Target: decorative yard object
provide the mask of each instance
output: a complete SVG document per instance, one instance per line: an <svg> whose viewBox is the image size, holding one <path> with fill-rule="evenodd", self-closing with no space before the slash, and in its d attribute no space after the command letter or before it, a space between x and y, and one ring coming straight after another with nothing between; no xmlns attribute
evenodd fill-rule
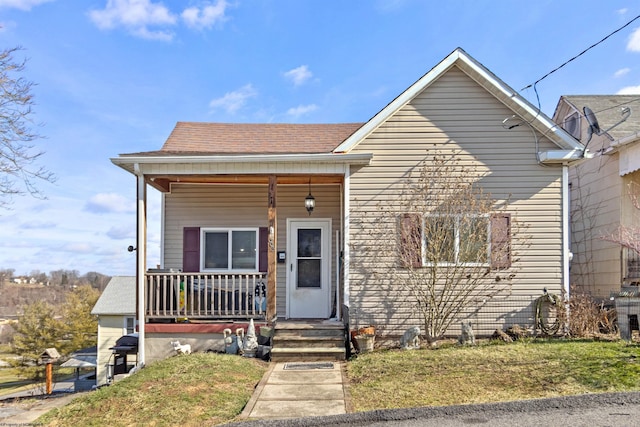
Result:
<svg viewBox="0 0 640 427"><path fill-rule="evenodd" d="M413 349L419 349L420 345L420 337L419 339L420 332L420 328L417 326L413 326L415 327L408 328L404 333L400 341L400 345L402 349L406 350Z"/></svg>
<svg viewBox="0 0 640 427"><path fill-rule="evenodd" d="M461 323L461 334L458 339L458 343L462 345L476 345L475 339L475 335L470 321L466 321Z"/></svg>
<svg viewBox="0 0 640 427"><path fill-rule="evenodd" d="M238 337L238 333L240 328L236 331L236 335L233 335L231 329L227 328L223 329L223 334L225 346L225 353L230 354L238 354L239 350Z"/></svg>
<svg viewBox="0 0 640 427"><path fill-rule="evenodd" d="M179 341L172 341L171 344L178 355L187 354L191 354L191 346L192 345L188 344L181 345Z"/></svg>
<svg viewBox="0 0 640 427"><path fill-rule="evenodd" d="M256 335L254 321L251 317L247 331L247 334L244 341L243 350L245 357L255 357L258 346L257 336Z"/></svg>

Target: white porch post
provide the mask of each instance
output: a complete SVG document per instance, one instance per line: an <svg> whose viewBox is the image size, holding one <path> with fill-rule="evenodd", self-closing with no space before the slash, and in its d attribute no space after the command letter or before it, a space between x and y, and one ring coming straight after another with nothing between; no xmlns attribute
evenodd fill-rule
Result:
<svg viewBox="0 0 640 427"><path fill-rule="evenodd" d="M146 260L146 187L144 175L140 170L138 164L135 164L135 172L137 180L137 246L136 278L137 276L136 306L138 326L138 366L144 366L145 362L145 282Z"/></svg>
<svg viewBox="0 0 640 427"><path fill-rule="evenodd" d="M347 310L350 323L351 314L349 309L350 305L349 271L350 269L350 252L349 248L350 242L350 165L346 163L344 174L344 202L343 225L343 282L344 286L343 293L343 303Z"/></svg>

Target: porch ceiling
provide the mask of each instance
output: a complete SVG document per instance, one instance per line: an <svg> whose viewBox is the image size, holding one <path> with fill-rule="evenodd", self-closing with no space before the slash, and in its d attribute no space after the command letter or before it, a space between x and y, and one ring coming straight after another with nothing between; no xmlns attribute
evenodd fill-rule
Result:
<svg viewBox="0 0 640 427"><path fill-rule="evenodd" d="M172 183L212 184L243 184L268 185L269 181L269 175L145 175L147 183L162 192L169 192ZM318 175L305 174L301 175L277 175L277 185L307 185L311 181L311 185L324 184L338 184L342 183L344 179L343 175Z"/></svg>

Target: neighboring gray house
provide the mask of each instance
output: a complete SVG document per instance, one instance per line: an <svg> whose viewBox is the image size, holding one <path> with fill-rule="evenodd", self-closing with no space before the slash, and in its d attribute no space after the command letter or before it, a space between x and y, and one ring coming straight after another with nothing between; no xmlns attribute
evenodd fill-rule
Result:
<svg viewBox="0 0 640 427"><path fill-rule="evenodd" d="M145 333L162 331L207 333L212 321L254 318L268 324L282 322L344 320L349 326L373 324L381 336L398 337L408 327L421 322L396 284L371 281L371 273L361 268L368 260L358 248L374 245L388 245L388 257L380 262L394 262L398 250L387 241L374 241L354 225L369 217L372 228L382 226L375 219L378 204L392 205L401 195L403 184L419 167L429 149L456 156L479 173L477 183L507 210L500 229L507 233L495 239L488 224L484 244L486 268L506 291L496 299L476 308L474 320L482 319L480 334L517 323L528 326L533 322L532 301L546 289L558 295L569 290L568 164L583 157L583 146L462 49L456 49L365 123L325 124L244 124L179 122L161 150L121 155L111 161L136 177L139 234L137 239L139 306L141 329L140 359L145 362ZM146 192L148 185L162 192L161 269L146 269ZM526 242L526 248L517 255L517 275L510 274L511 263L493 264L494 241L507 248L510 242ZM522 229L509 228L511 219L523 225ZM266 305L261 302L263 283L266 290ZM461 236L461 230L452 230L452 235ZM426 217L430 212L411 212ZM273 354L279 347L274 338Z"/></svg>
<svg viewBox="0 0 640 427"><path fill-rule="evenodd" d="M611 294L620 291L622 286L640 286L640 256L605 238L614 234L620 225L628 226L640 224L640 211L634 208L628 193L631 185L635 185L636 192L640 190L640 95L574 95L561 97L557 105L553 120L588 147L594 157L577 163L570 167L571 219L571 251L573 255L570 273L571 283L578 291L586 293L599 300L608 300ZM584 107L588 107L593 113L601 131L589 131L590 124L585 116Z"/></svg>
<svg viewBox="0 0 640 427"><path fill-rule="evenodd" d="M96 366L96 384L100 386L106 384L112 376L113 370L113 352L109 349L114 346L117 340L124 335L135 332L136 296L136 285L135 276L113 276L90 313L98 316L97 358Z"/></svg>

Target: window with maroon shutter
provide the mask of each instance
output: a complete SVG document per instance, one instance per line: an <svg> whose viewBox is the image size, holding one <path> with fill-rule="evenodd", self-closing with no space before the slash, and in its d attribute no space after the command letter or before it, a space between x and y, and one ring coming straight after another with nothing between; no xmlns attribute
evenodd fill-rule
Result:
<svg viewBox="0 0 640 427"><path fill-rule="evenodd" d="M268 242L268 233L266 227L261 227L256 235L256 229L202 229L198 227L185 227L183 231L183 272L200 272L202 260L203 270L254 270L256 266L255 255L258 251L258 271L267 272Z"/></svg>
<svg viewBox="0 0 640 427"><path fill-rule="evenodd" d="M511 214L493 214L490 219L491 221L491 268L496 269L503 269L511 267L511 233L510 229L511 221Z"/></svg>
<svg viewBox="0 0 640 427"><path fill-rule="evenodd" d="M400 247L401 262L404 267L412 267L414 268L422 266L422 224L421 215L405 213L400 216Z"/></svg>
<svg viewBox="0 0 640 427"><path fill-rule="evenodd" d="M182 270L185 272L199 272L200 268L200 227L185 227L183 230L183 265Z"/></svg>

